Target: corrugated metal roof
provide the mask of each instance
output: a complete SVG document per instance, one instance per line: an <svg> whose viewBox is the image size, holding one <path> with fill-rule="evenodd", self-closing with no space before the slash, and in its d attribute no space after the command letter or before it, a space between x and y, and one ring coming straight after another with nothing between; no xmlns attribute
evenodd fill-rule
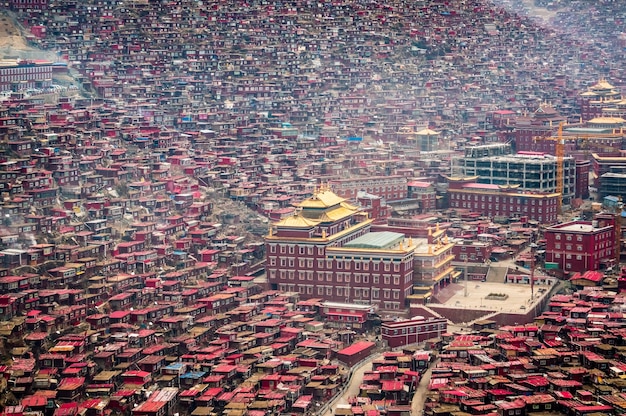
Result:
<svg viewBox="0 0 626 416"><path fill-rule="evenodd" d="M382 232L372 232L362 236L344 245L344 247L357 248L388 249L400 243L404 238L404 234L386 231Z"/></svg>

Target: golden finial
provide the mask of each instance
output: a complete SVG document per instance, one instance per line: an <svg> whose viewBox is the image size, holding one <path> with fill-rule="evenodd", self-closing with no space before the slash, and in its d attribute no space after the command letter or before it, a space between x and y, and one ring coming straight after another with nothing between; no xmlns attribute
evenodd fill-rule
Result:
<svg viewBox="0 0 626 416"><path fill-rule="evenodd" d="M428 235L431 236L432 236L432 228L430 227L428 227Z"/></svg>
<svg viewBox="0 0 626 416"><path fill-rule="evenodd" d="M269 237L272 237L273 235L273 228L271 224L270 223L268 231L269 235Z"/></svg>
<svg viewBox="0 0 626 416"><path fill-rule="evenodd" d="M436 232L439 232L440 230L440 228L439 223L436 223Z"/></svg>
<svg viewBox="0 0 626 416"><path fill-rule="evenodd" d="M448 236L446 235L444 235L444 244L448 244L449 240L448 242Z"/></svg>
<svg viewBox="0 0 626 416"><path fill-rule="evenodd" d="M324 240L327 236L326 230L324 228L322 231L322 238L324 238Z"/></svg>
<svg viewBox="0 0 626 416"><path fill-rule="evenodd" d="M428 254L431 255L433 254L433 250L431 245L429 243L428 248Z"/></svg>
<svg viewBox="0 0 626 416"><path fill-rule="evenodd" d="M409 243L408 241L409 246L411 246L412 248L413 244L412 236L409 237Z"/></svg>
<svg viewBox="0 0 626 416"><path fill-rule="evenodd" d="M404 250L404 246L403 242L400 242L399 247L400 250Z"/></svg>

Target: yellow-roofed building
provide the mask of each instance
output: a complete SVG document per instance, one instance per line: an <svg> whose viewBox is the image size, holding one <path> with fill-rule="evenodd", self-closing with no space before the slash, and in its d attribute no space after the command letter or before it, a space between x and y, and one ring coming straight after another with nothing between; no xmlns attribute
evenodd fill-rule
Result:
<svg viewBox="0 0 626 416"><path fill-rule="evenodd" d="M292 215L272 223L266 237L266 269L268 281L272 289L299 293L302 298L321 298L326 301L370 305L380 310L401 312L407 308L416 277L415 267L424 261L423 257L440 258L441 244L428 248L433 241L408 237L401 230L372 232L372 220L367 213L336 194L326 186L315 192L311 197L296 205L296 209ZM443 280L449 283L450 275L446 269L445 276L432 276L432 286L441 285ZM423 281L423 275L418 275L421 285L430 283ZM350 320L351 316L338 316L335 318ZM420 261L415 257L419 251Z"/></svg>

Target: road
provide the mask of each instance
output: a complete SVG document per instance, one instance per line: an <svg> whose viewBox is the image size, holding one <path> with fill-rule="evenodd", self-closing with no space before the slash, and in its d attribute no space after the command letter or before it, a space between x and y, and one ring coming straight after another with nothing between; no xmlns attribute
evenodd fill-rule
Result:
<svg viewBox="0 0 626 416"><path fill-rule="evenodd" d="M417 389L414 395L411 405L411 412L412 416L419 416L423 415L424 407L428 392L428 387L431 379L432 373L432 368L436 366L438 359L436 359L429 367L427 371L423 374L421 378Z"/></svg>
<svg viewBox="0 0 626 416"><path fill-rule="evenodd" d="M334 413L338 405L343 404L348 404L348 400L349 398L358 396L359 392L359 388L363 380L364 372L372 370L372 362L382 356L382 353L376 353L369 357L361 367L354 371L349 385L342 396L341 396L335 400L323 416L332 416Z"/></svg>
<svg viewBox="0 0 626 416"><path fill-rule="evenodd" d="M382 353L378 353L369 357L366 362L353 373L350 384L342 396L336 399L329 408L322 416L330 416L334 415L336 409L339 405L348 404L348 400L352 397L358 396L359 392L359 388L363 380L364 372L372 370L372 362L382 356ZM429 385L432 373L432 368L436 366L438 359L431 364L427 371L421 377L420 382L412 400L411 407L412 416L419 416L423 415L424 405L427 397Z"/></svg>

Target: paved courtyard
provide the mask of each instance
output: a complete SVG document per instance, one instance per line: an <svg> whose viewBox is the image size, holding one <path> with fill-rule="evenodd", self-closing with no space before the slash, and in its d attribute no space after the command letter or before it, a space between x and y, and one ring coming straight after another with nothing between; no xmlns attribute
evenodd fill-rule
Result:
<svg viewBox="0 0 626 416"><path fill-rule="evenodd" d="M487 310L513 312L524 312L531 304L531 287L527 284L499 283L468 281L467 286L463 280L452 287L445 290L452 290L446 297L444 305L452 307L457 307L466 309L470 308L481 308ZM549 290L550 286L534 284L534 303ZM486 299L490 293L508 295L507 300Z"/></svg>

